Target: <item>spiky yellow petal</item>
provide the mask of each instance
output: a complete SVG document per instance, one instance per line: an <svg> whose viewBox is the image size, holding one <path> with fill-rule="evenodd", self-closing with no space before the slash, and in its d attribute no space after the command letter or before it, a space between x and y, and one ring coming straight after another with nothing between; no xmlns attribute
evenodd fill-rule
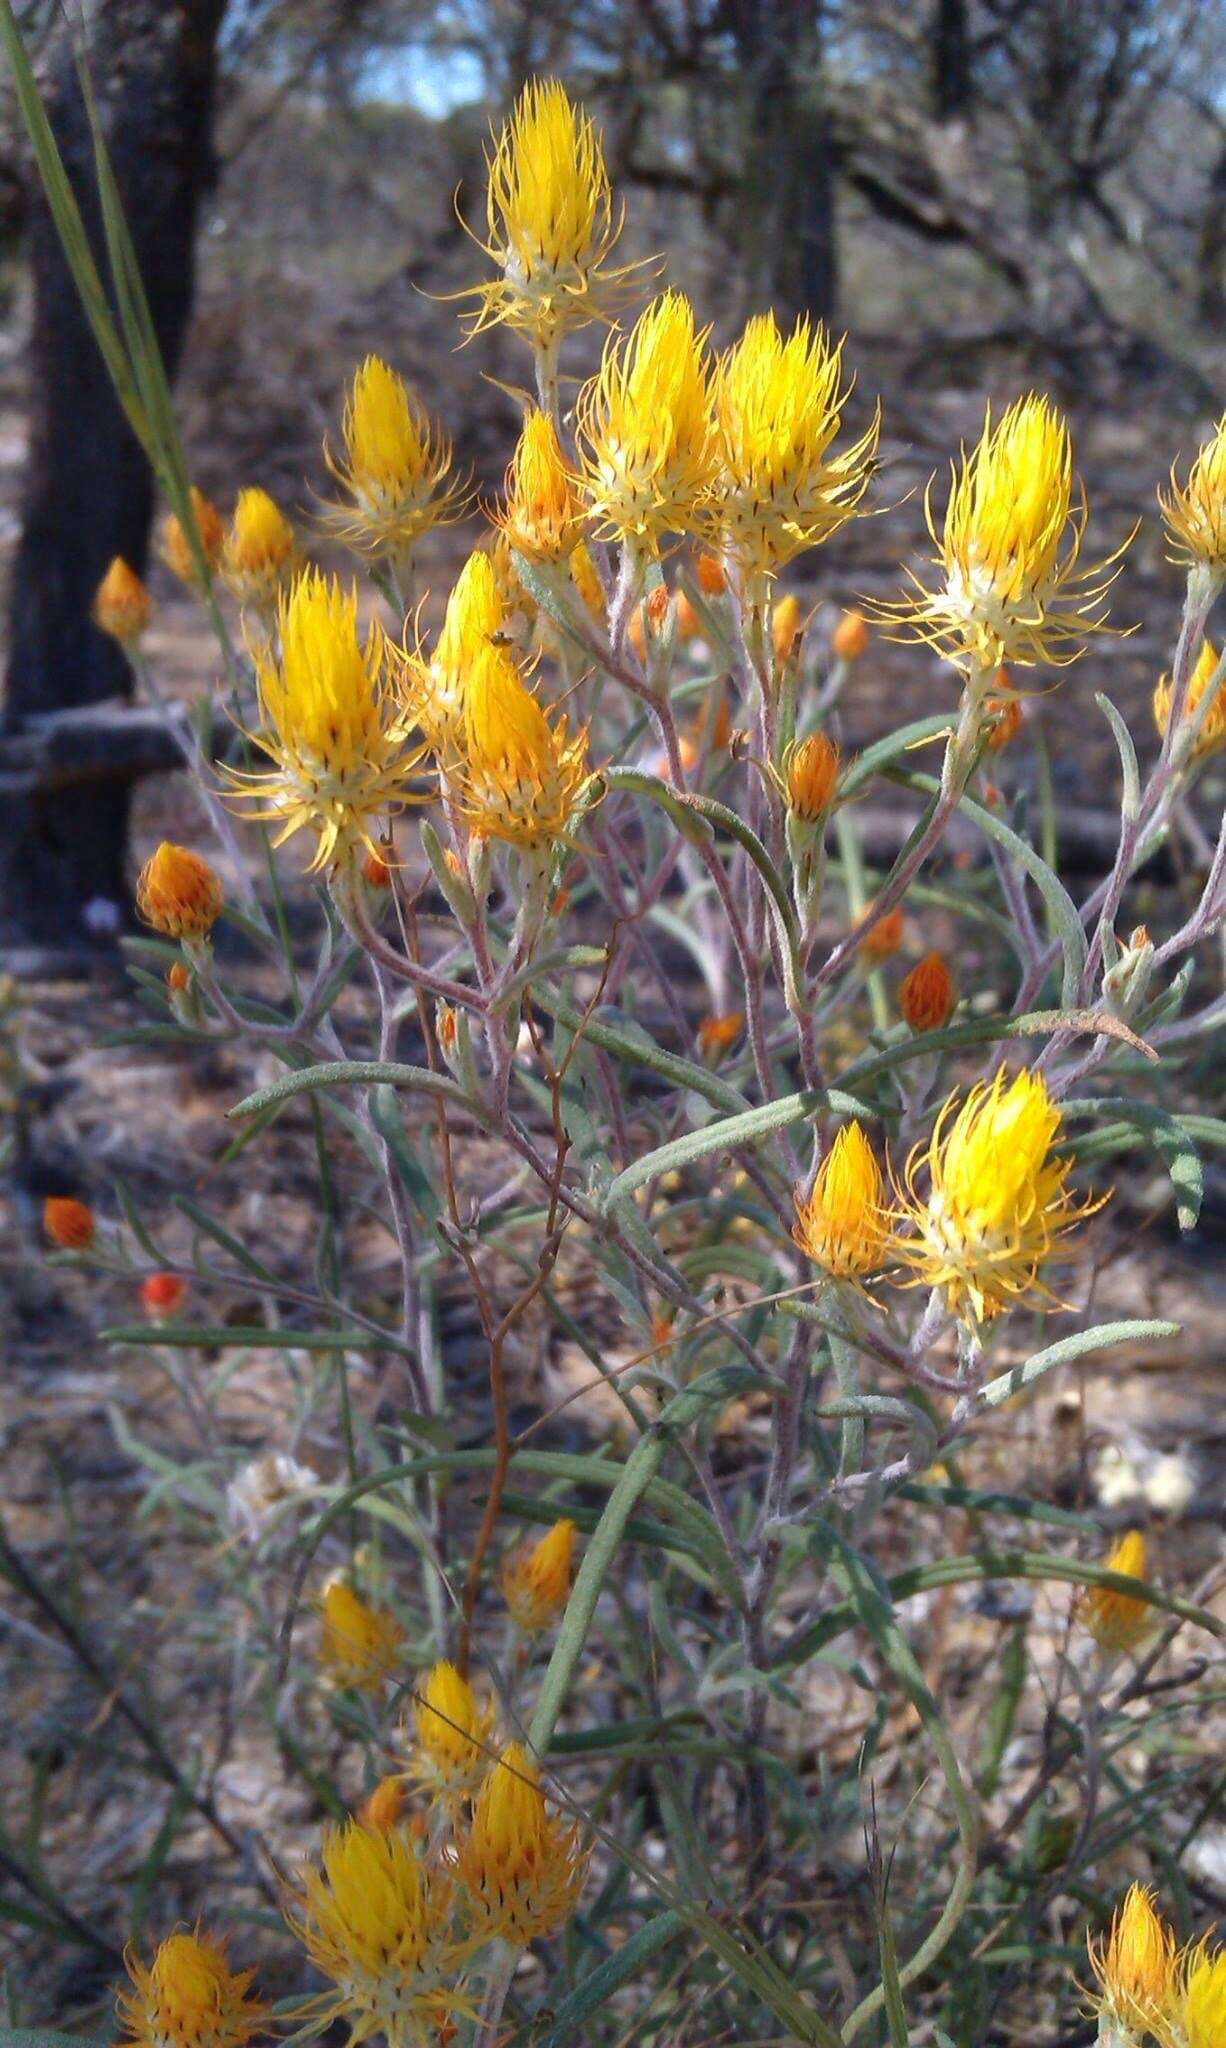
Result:
<svg viewBox="0 0 1226 2048"><path fill-rule="evenodd" d="M772 576L800 553L824 540L854 514L872 476L879 429L876 419L859 439L837 454L832 451L849 393L842 368L842 346L803 317L785 339L772 312L751 318L740 341L722 357L714 386L721 474L712 513L726 550L749 579Z"/></svg>
<svg viewBox="0 0 1226 2048"><path fill-rule="evenodd" d="M343 455L334 457L325 443L325 458L346 493L347 503L325 507L329 523L342 538L371 556L403 556L424 532L462 517L468 494L452 477L452 442L435 423L402 377L373 353L359 366L346 399L342 423Z"/></svg>
<svg viewBox="0 0 1226 2048"><path fill-rule="evenodd" d="M621 232L622 216L615 208L601 139L590 117L573 103L557 80L530 80L524 87L488 158L487 241L481 244L497 270L496 279L472 289L481 302L470 331L504 321L543 349L553 351L565 335L595 319L609 319L621 300L626 281L639 264L612 267L609 261Z"/></svg>
<svg viewBox="0 0 1226 2048"><path fill-rule="evenodd" d="M555 1624L569 1598L576 1529L573 1520L561 1518L538 1542L525 1544L510 1555L502 1570L502 1591L516 1624L529 1633L538 1632Z"/></svg>
<svg viewBox="0 0 1226 2048"><path fill-rule="evenodd" d="M470 2009L458 1982L464 1952L453 1929L454 1883L445 1867L429 1863L403 1830L370 1827L354 1820L324 1832L321 1869L308 1868L286 1916L317 1968L332 1981L335 1990L321 1999L316 2017L321 2027L342 2016L350 2023L352 2044L382 2031L390 2048L422 2048L453 2015Z"/></svg>
<svg viewBox="0 0 1226 2048"><path fill-rule="evenodd" d="M810 1191L795 1190L795 1239L808 1256L833 1277L861 1279L879 1270L885 1262L889 1242L890 1220L882 1174L863 1128L854 1119L840 1130L821 1163Z"/></svg>
<svg viewBox="0 0 1226 2048"><path fill-rule="evenodd" d="M1206 1941L1187 1951L1181 1961L1178 1986L1173 2004L1175 2022L1180 2038L1187 2048L1222 2048L1226 2040L1226 1949L1214 1948Z"/></svg>
<svg viewBox="0 0 1226 2048"><path fill-rule="evenodd" d="M668 532L692 530L709 502L716 478L716 447L705 333L697 333L692 306L682 294L671 290L658 296L646 309L627 338L609 337L599 373L581 391L576 416L584 491L602 535L654 549Z"/></svg>
<svg viewBox="0 0 1226 2048"><path fill-rule="evenodd" d="M915 595L880 609L905 634L925 641L968 672L987 673L1008 662L1026 665L1072 661L1087 634L1105 629L1106 594L1114 578L1113 557L1089 569L1078 568L1085 523L1085 502L1075 503L1072 446L1066 421L1048 399L1032 393L1014 403L994 424L989 410L979 442L954 470L943 525L939 533L929 498L927 523L938 550L939 584L931 590L915 577Z"/></svg>
<svg viewBox="0 0 1226 2048"><path fill-rule="evenodd" d="M396 1616L386 1607L366 1601L346 1579L337 1576L327 1583L320 1603L322 1626L320 1657L325 1669L341 1684L360 1690L377 1691L398 1669L403 1655L405 1632Z"/></svg>
<svg viewBox="0 0 1226 2048"><path fill-rule="evenodd" d="M1219 654L1209 640L1204 639L1189 684L1183 716L1185 722L1194 719L1219 668ZM1198 734L1194 750L1195 756L1204 757L1226 742L1226 684L1219 683ZM1163 675L1155 688L1153 699L1153 714L1159 735L1165 740L1169 728L1174 693L1171 677Z"/></svg>
<svg viewBox="0 0 1226 2048"><path fill-rule="evenodd" d="M464 708L464 755L456 777L458 798L473 831L527 849L539 848L563 836L590 775L586 763L587 731L573 735L564 716L548 716L524 681L507 647L491 642L476 650L466 676Z"/></svg>
<svg viewBox="0 0 1226 2048"><path fill-rule="evenodd" d="M941 1108L928 1144L916 1147L907 1164L905 1211L916 1234L900 1245L900 1255L921 1284L943 1288L952 1310L986 1322L1020 1297L1034 1293L1051 1300L1039 1277L1045 1263L1079 1220L1101 1204L1090 1201L1079 1204L1067 1186L1072 1162L1055 1154L1062 1118L1042 1076L1024 1069L1010 1079L1002 1068L990 1083L975 1084L959 1108L956 1094ZM919 1182L927 1174L927 1193L920 1192Z"/></svg>
<svg viewBox="0 0 1226 2048"><path fill-rule="evenodd" d="M1158 493L1175 559L1193 566L1205 566L1217 579L1226 574L1226 413L1193 460L1185 482L1180 484L1176 469L1172 468L1169 493Z"/></svg>
<svg viewBox="0 0 1226 2048"><path fill-rule="evenodd" d="M143 2048L241 2048L265 2027L268 2008L249 1993L254 1973L230 1971L224 1942L198 1930L194 1933L176 1932L163 1941L146 1967L132 1950L125 1957L133 1989L119 1992L116 2006L125 2031L124 2039Z"/></svg>
<svg viewBox="0 0 1226 2048"><path fill-rule="evenodd" d="M1134 1883L1114 1917L1106 1941L1088 1940L1089 1959L1099 1988L1094 2003L1101 2017L1127 2035L1151 2033L1162 2026L1175 1989L1176 1944L1172 1932L1154 1909L1154 1892Z"/></svg>
<svg viewBox="0 0 1226 2048"><path fill-rule="evenodd" d="M457 1871L466 1893L475 1931L524 1945L555 1930L573 1911L583 1886L588 1860L580 1845L579 1831L548 1810L535 1763L525 1746L512 1743L486 1776L475 1804L471 1826L457 1845Z"/></svg>
<svg viewBox="0 0 1226 2048"><path fill-rule="evenodd" d="M262 725L258 740L273 763L267 770L229 771L240 802L249 802L260 816L282 820L278 844L306 826L318 835L312 870L348 856L359 844L371 850L373 816L425 796L408 782L423 750L406 754L385 680L386 642L376 627L363 643L359 633L357 592L313 569L300 576L278 602L280 657L267 644L254 647Z"/></svg>
<svg viewBox="0 0 1226 2048"><path fill-rule="evenodd" d="M563 454L555 425L549 415L534 409L526 418L505 483L506 504L498 523L512 546L533 559L555 562L567 560L581 540L585 513Z"/></svg>
<svg viewBox="0 0 1226 2048"><path fill-rule="evenodd" d="M493 1707L479 1703L472 1685L451 1662L441 1661L434 1665L419 1687L415 1718L416 1746L412 1763L412 1775L436 1797L451 1805L478 1784L488 1766L487 1752L493 1724Z"/></svg>
<svg viewBox="0 0 1226 2048"><path fill-rule="evenodd" d="M1100 1649L1109 1655L1135 1650L1153 1630L1154 1609L1142 1599L1101 1586L1093 1586L1086 1591L1082 1606L1082 1615L1086 1626ZM1147 1565L1147 1545L1143 1531L1133 1530L1126 1533L1112 1549L1104 1562L1106 1570L1140 1580L1145 1580Z"/></svg>

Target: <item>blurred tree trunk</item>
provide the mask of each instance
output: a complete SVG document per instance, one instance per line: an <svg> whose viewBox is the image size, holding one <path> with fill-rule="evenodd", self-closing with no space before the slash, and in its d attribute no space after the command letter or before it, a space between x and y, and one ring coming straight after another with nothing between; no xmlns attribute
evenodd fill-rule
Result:
<svg viewBox="0 0 1226 2048"><path fill-rule="evenodd" d="M4 725L10 729L29 716L129 693L130 675L120 649L93 626L89 611L96 586L116 553L144 572L154 494L148 466L121 412L82 310L41 191L31 193L29 235L34 284L27 476L13 580ZM169 369L177 363L190 307L198 204L213 172L210 138L216 43L226 0L93 0L86 12L86 55L160 344ZM8 801L0 839L0 903L6 940L78 945L115 928L127 900L125 866L130 785L118 781ZM50 117L102 271L106 273L90 135L68 37L53 58L47 90Z"/></svg>
<svg viewBox="0 0 1226 2048"><path fill-rule="evenodd" d="M1226 141L1223 141L1209 180L1198 250L1198 315L1207 327L1220 327L1226 319Z"/></svg>
<svg viewBox="0 0 1226 2048"><path fill-rule="evenodd" d="M737 203L746 310L752 312L774 305L783 317L806 313L829 321L837 302L834 140L823 95L820 68L821 0L731 0L729 15L737 49L745 110L742 188Z"/></svg>
<svg viewBox="0 0 1226 2048"><path fill-rule="evenodd" d="M936 119L943 124L965 120L971 115L973 97L971 48L967 0L936 0L931 33L933 103Z"/></svg>

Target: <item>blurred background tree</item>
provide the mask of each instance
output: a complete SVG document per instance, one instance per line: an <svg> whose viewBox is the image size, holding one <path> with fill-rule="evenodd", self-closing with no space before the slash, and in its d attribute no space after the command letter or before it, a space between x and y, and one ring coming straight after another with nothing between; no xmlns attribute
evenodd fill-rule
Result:
<svg viewBox="0 0 1226 2048"><path fill-rule="evenodd" d="M1166 375L1190 411L1210 409L1219 386L1226 275L1226 0L583 0L177 0L89 0L84 28L166 350L173 363L187 322L194 221L203 204L202 297L190 335L183 404L202 479L224 494L256 476L299 502L341 381L356 355L376 344L424 376L467 458L493 483L513 414L492 385L484 413L447 393L453 314L438 298L470 280L477 260L452 207L480 222L484 134L530 74L558 72L589 100L605 128L614 176L631 204L634 253L660 248L724 339L748 312L770 304L851 327L903 434L916 363L982 386L988 351L1010 351L1011 377L1145 380ZM43 215L34 202L23 210L34 286L29 392L30 454L12 611L6 722L121 692L124 672L88 622L88 595L115 547L143 563L150 514L148 484L63 288ZM82 934L86 906L120 901L128 793L122 778L27 804L15 842L11 820L3 895L10 932ZM79 102L51 0L26 0L21 17L45 54L78 187L89 187ZM12 107L0 118L0 217L15 255L27 181ZM496 336L483 344L482 368L503 381L520 373ZM214 43L218 65L215 181L209 129Z"/></svg>

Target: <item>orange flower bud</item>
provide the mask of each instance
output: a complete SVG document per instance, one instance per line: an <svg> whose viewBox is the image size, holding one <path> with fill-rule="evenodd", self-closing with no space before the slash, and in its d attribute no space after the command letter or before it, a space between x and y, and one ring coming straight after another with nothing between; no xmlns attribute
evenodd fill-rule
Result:
<svg viewBox="0 0 1226 2048"><path fill-rule="evenodd" d="M957 1000L957 992L949 967L940 952L934 950L925 955L905 977L899 989L899 1005L903 1018L914 1033L942 1030L952 1014Z"/></svg>
<svg viewBox="0 0 1226 2048"><path fill-rule="evenodd" d="M96 1226L94 1212L87 1202L71 1197L48 1197L44 1203L43 1216L44 1229L53 1243L62 1250L87 1250L94 1241Z"/></svg>
<svg viewBox="0 0 1226 2048"><path fill-rule="evenodd" d="M901 948L905 933L904 915L901 906L896 906L878 920L861 942L859 950L874 964L878 964L894 956Z"/></svg>
<svg viewBox="0 0 1226 2048"><path fill-rule="evenodd" d="M446 1055L452 1053L457 1043L459 1019L459 1012L453 1005L446 1003L439 1003L436 1013L436 1031L440 1047Z"/></svg>
<svg viewBox="0 0 1226 2048"><path fill-rule="evenodd" d="M1085 1594L1082 1611L1085 1623L1099 1649L1108 1655L1136 1649L1153 1630L1154 1610L1147 1601L1100 1586L1092 1586ZM1140 1580L1145 1580L1147 1568L1147 1545L1143 1532L1134 1529L1123 1536L1104 1561L1106 1570Z"/></svg>
<svg viewBox="0 0 1226 2048"><path fill-rule="evenodd" d="M538 1542L525 1544L506 1561L502 1577L502 1589L513 1619L526 1633L535 1633L551 1625L561 1612L569 1596L576 1527L571 1519L561 1519Z"/></svg>
<svg viewBox="0 0 1226 2048"><path fill-rule="evenodd" d="M993 718L987 739L987 749L992 752L1000 751L1018 735L1025 723L1021 701L1015 696L1004 697L995 696L988 698L986 708ZM1007 671L998 671L998 675L1007 675Z"/></svg>
<svg viewBox="0 0 1226 2048"><path fill-rule="evenodd" d="M368 850L364 858L362 872L365 883L371 888L380 889L390 888L391 882L391 870L387 862L379 853Z"/></svg>
<svg viewBox="0 0 1226 2048"><path fill-rule="evenodd" d="M772 621L772 631L774 651L777 661L783 663L791 657L802 630L802 610L800 602L794 593L788 592L775 604Z"/></svg>
<svg viewBox="0 0 1226 2048"><path fill-rule="evenodd" d="M405 1791L402 1779L396 1776L387 1776L382 1779L369 1795L359 1814L360 1823L367 1828L387 1831L395 1827L399 1821L405 1804Z"/></svg>
<svg viewBox="0 0 1226 2048"><path fill-rule="evenodd" d="M191 986L191 974L183 961L174 961L168 970L166 980L168 989L174 994L186 994Z"/></svg>
<svg viewBox="0 0 1226 2048"><path fill-rule="evenodd" d="M177 1315L184 1303L188 1292L188 1281L173 1272L161 1271L148 1274L141 1283L140 1296L143 1309L152 1320L159 1321L172 1318Z"/></svg>
<svg viewBox="0 0 1226 2048"><path fill-rule="evenodd" d="M828 812L836 791L840 765L839 747L824 732L814 732L799 742L790 750L786 760L786 782L788 805L804 823L815 824Z"/></svg>
<svg viewBox="0 0 1226 2048"><path fill-rule="evenodd" d="M711 736L712 748L721 749L727 747L732 733L732 725L731 712L726 695L721 691Z"/></svg>
<svg viewBox="0 0 1226 2048"><path fill-rule="evenodd" d="M832 648L837 658L844 661L853 662L861 657L868 647L870 635L867 621L858 610L850 610L843 613L832 635Z"/></svg>
<svg viewBox="0 0 1226 2048"><path fill-rule="evenodd" d="M662 582L654 587L646 601L646 611L648 622L656 632L662 631L666 622L671 601L671 594L666 584Z"/></svg>
<svg viewBox="0 0 1226 2048"><path fill-rule="evenodd" d="M93 608L93 618L98 627L124 645L134 644L147 629L152 615L152 601L148 590L141 578L122 557L115 556L96 592Z"/></svg>
<svg viewBox="0 0 1226 2048"><path fill-rule="evenodd" d="M199 585L196 561L182 524L177 515L170 513L164 522L161 539L161 551L166 564L179 579L194 589ZM210 569L215 569L220 562L225 540L225 525L219 510L194 484L191 488L191 501L205 558Z"/></svg>
<svg viewBox="0 0 1226 2048"><path fill-rule="evenodd" d="M685 592L681 591L677 595L676 607L677 633L682 640L690 640L702 632L702 623L692 601Z"/></svg>
<svg viewBox="0 0 1226 2048"><path fill-rule="evenodd" d="M198 941L209 934L224 906L221 882L209 862L189 849L164 841L141 871L136 890L137 907L143 919L164 936Z"/></svg>
<svg viewBox="0 0 1226 2048"><path fill-rule="evenodd" d="M699 1025L698 1036L701 1050L707 1059L717 1059L735 1043L744 1030L744 1017L742 1012L732 1012L720 1015L712 1015L703 1019Z"/></svg>
<svg viewBox="0 0 1226 2048"><path fill-rule="evenodd" d="M652 1332L653 1343L658 1347L670 1343L673 1335L674 1323L673 1314L660 1311L653 1317Z"/></svg>
<svg viewBox="0 0 1226 2048"><path fill-rule="evenodd" d="M704 552L698 558L696 565L696 576L700 588L707 596L719 596L727 591L727 579L723 564L718 557L709 552Z"/></svg>

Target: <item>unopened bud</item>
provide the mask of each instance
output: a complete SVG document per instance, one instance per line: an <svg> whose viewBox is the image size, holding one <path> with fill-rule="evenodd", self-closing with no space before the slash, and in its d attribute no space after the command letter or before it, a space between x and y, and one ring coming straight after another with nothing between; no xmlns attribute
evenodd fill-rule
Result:
<svg viewBox="0 0 1226 2048"><path fill-rule="evenodd" d="M396 1776L387 1776L382 1779L367 1798L360 1812L360 1822L365 1828L387 1832L397 1826L405 1804L404 1780Z"/></svg>
<svg viewBox="0 0 1226 2048"><path fill-rule="evenodd" d="M94 1240L96 1228L94 1212L88 1203L73 1197L48 1197L44 1203L43 1222L46 1233L53 1243L61 1249L79 1251L88 1249Z"/></svg>
<svg viewBox="0 0 1226 2048"><path fill-rule="evenodd" d="M362 871L363 879L368 886L374 889L384 890L390 887L392 878L390 866L380 853L373 850L367 850L363 862Z"/></svg>
<svg viewBox="0 0 1226 2048"><path fill-rule="evenodd" d="M740 1011L705 1017L701 1022L698 1031L699 1044L704 1057L713 1062L717 1060L736 1043L744 1029L744 1016Z"/></svg>
<svg viewBox="0 0 1226 2048"><path fill-rule="evenodd" d="M201 587L196 558L182 523L176 514L170 513L164 522L161 539L161 551L166 564L179 579L194 589ZM211 571L218 566L225 541L225 525L218 508L194 484L191 488L191 502L204 558Z"/></svg>
<svg viewBox="0 0 1226 2048"><path fill-rule="evenodd" d="M197 942L206 937L221 914L224 899L220 880L208 861L189 849L164 841L142 870L136 888L137 907L144 920L163 936Z"/></svg>
<svg viewBox="0 0 1226 2048"><path fill-rule="evenodd" d="M904 1020L914 1033L940 1031L949 1020L957 1003L957 992L949 967L940 952L934 950L925 955L907 974L899 988L899 1007Z"/></svg>
<svg viewBox="0 0 1226 2048"><path fill-rule="evenodd" d="M167 987L172 994L183 995L190 991L192 980L191 973L183 961L176 961L171 964L166 977Z"/></svg>
<svg viewBox="0 0 1226 2048"><path fill-rule="evenodd" d="M148 1274L141 1284L140 1294L142 1307L151 1321L158 1322L174 1318L182 1308L188 1291L188 1281L181 1276L167 1270Z"/></svg>
<svg viewBox="0 0 1226 2048"><path fill-rule="evenodd" d="M987 739L987 750L994 752L1000 751L1018 735L1024 725L1024 715L1021 702L1016 696L994 696L988 698L986 708L991 718ZM1008 681L1008 672L1000 669L997 673L997 682L1003 677L1007 685Z"/></svg>
<svg viewBox="0 0 1226 2048"><path fill-rule="evenodd" d="M840 768L840 752L838 747L824 732L814 732L799 742L791 749L786 761L786 783L789 808L803 823L816 824L825 816L835 796Z"/></svg>
<svg viewBox="0 0 1226 2048"><path fill-rule="evenodd" d="M775 605L772 620L772 637L776 660L782 664L791 658L802 629L802 607L795 593L788 592Z"/></svg>
<svg viewBox="0 0 1226 2048"><path fill-rule="evenodd" d="M905 922L901 906L895 906L876 922L861 941L859 949L871 963L878 964L893 957L901 948L905 934Z"/></svg>
<svg viewBox="0 0 1226 2048"><path fill-rule="evenodd" d="M727 578L723 564L718 557L709 552L704 552L698 558L696 565L696 574L698 583L702 591L709 596L719 596L727 591Z"/></svg>
<svg viewBox="0 0 1226 2048"><path fill-rule="evenodd" d="M148 628L152 613L152 602L149 591L140 577L122 557L115 556L96 592L93 608L93 618L98 627L125 646L134 645Z"/></svg>
<svg viewBox="0 0 1226 2048"><path fill-rule="evenodd" d="M861 657L868 647L870 636L868 624L862 613L856 610L850 610L843 613L832 635L832 649L837 658L844 661L853 662Z"/></svg>

